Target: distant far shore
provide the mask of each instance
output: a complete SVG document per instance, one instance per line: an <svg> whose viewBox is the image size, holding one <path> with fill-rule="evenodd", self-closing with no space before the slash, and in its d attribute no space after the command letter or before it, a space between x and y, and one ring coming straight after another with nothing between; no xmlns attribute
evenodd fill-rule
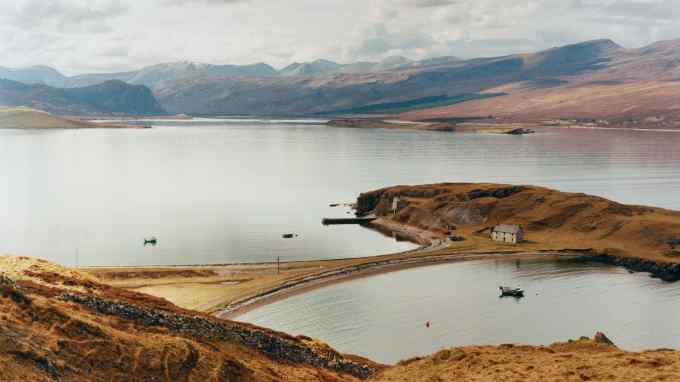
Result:
<svg viewBox="0 0 680 382"><path fill-rule="evenodd" d="M613 131L667 132L680 132L680 129L648 127L632 127L610 126L593 123L586 123L574 120L550 120L539 122L526 121L496 120L492 118L448 118L425 120L412 120L386 119L366 117L360 117L354 118L348 117L328 120L327 125L336 127L380 129L394 129L422 131L461 132L521 135L526 134L538 129L562 128L567 129L583 129Z"/></svg>
<svg viewBox="0 0 680 382"><path fill-rule="evenodd" d="M148 126L123 123L118 123L114 121L102 123L98 123L74 117L66 117L54 115L49 113L29 108L21 107L4 108L0 106L0 129L48 130L69 129L115 129L128 128L135 129L146 128Z"/></svg>
<svg viewBox="0 0 680 382"><path fill-rule="evenodd" d="M336 127L360 128L400 129L405 130L428 131L453 132L468 132L487 133L508 134L519 129L525 129L529 127L524 124L501 124L479 123L466 123L448 122L444 121L440 122L436 121L430 122L381 119L365 118L343 118L330 120L326 125Z"/></svg>

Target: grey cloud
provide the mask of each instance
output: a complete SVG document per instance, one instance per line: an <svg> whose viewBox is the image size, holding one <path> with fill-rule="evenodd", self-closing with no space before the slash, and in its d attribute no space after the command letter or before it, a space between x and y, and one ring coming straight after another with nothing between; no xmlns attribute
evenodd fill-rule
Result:
<svg viewBox="0 0 680 382"><path fill-rule="evenodd" d="M163 3L170 5L190 5L201 4L220 5L249 2L251 0L163 0Z"/></svg>
<svg viewBox="0 0 680 382"><path fill-rule="evenodd" d="M603 17L619 17L629 19L643 19L650 22L666 20L676 20L680 13L677 2L665 0L659 1L644 2L624 0L609 4L602 8L601 13Z"/></svg>
<svg viewBox="0 0 680 382"><path fill-rule="evenodd" d="M429 8L433 8L452 5L456 3L456 1L450 0L405 0L401 3L408 5L416 7Z"/></svg>
<svg viewBox="0 0 680 382"><path fill-rule="evenodd" d="M380 59L390 55L402 55L414 58L451 55L465 57L497 55L531 51L596 38L610 38L627 47L638 47L658 39L680 38L680 8L676 0L344 0L291 0L285 1L217 0L0 0L0 66L48 64L70 73L88 70L122 70L160 62L191 60L218 63L243 63L263 61L282 67L293 61L313 60L322 57L345 62Z"/></svg>
<svg viewBox="0 0 680 382"><path fill-rule="evenodd" d="M429 34L422 33L416 29L412 30L401 29L393 32L388 30L385 25L377 25L362 31L357 39L359 42L347 51L346 55L355 59L372 59L381 58L385 55L397 54L404 54L408 55L408 50L426 49L436 43Z"/></svg>
<svg viewBox="0 0 680 382"><path fill-rule="evenodd" d="M85 23L90 24L117 17L127 12L129 8L126 3L120 1L110 0L89 2L85 1L65 0L44 1L42 0L23 0L3 9L4 16L1 16L8 25L23 27L32 27L48 23L54 23L62 27L67 27L70 25Z"/></svg>

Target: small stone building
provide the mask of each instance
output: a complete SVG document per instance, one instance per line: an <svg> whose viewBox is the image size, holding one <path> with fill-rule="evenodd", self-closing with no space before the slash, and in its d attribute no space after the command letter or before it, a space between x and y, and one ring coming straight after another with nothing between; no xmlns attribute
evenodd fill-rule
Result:
<svg viewBox="0 0 680 382"><path fill-rule="evenodd" d="M524 231L521 225L500 224L494 227L491 232L491 239L495 241L500 242L515 244L520 243L524 240Z"/></svg>

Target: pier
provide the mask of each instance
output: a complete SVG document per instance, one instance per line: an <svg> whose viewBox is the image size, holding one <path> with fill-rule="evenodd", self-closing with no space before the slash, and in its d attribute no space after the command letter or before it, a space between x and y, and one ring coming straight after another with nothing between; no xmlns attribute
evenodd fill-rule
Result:
<svg viewBox="0 0 680 382"><path fill-rule="evenodd" d="M346 218L322 218L322 225L336 225L359 224L366 224L371 222L377 219L377 217L371 215L371 216L362 217Z"/></svg>

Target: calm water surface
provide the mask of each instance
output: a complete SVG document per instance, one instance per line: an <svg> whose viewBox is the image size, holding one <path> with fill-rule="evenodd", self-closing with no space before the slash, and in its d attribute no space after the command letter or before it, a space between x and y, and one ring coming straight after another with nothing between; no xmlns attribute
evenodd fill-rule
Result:
<svg viewBox="0 0 680 382"><path fill-rule="evenodd" d="M555 130L529 136L516 136L333 128L310 123L210 120L206 121L155 121L155 128L139 130L0 131L0 211L0 252L42 257L65 264L98 265L184 264L270 261L279 256L284 260L292 260L366 256L412 248L411 244L395 242L362 227L324 227L319 224L323 216L346 216L343 208L328 208L329 203L353 201L360 192L397 184L413 184L449 181L480 181L537 184L565 190L592 193L620 201L680 209L680 134L611 131ZM143 236L158 236L159 246L143 247ZM291 232L301 234L297 240L282 240L281 234Z"/></svg>
<svg viewBox="0 0 680 382"><path fill-rule="evenodd" d="M240 316L237 320L250 322L294 334L302 334L324 340L340 351L362 355L381 362L392 363L410 357L429 354L444 347L486 344L516 343L541 345L604 331L618 346L630 350L665 347L680 348L680 283L671 284L652 279L646 274L630 274L622 268L590 264L575 264L570 262L522 261L495 261L456 263L405 270L334 285L276 302ZM499 298L497 287L505 284L521 286L527 291L525 299ZM424 324L428 319L433 323L429 330Z"/></svg>

